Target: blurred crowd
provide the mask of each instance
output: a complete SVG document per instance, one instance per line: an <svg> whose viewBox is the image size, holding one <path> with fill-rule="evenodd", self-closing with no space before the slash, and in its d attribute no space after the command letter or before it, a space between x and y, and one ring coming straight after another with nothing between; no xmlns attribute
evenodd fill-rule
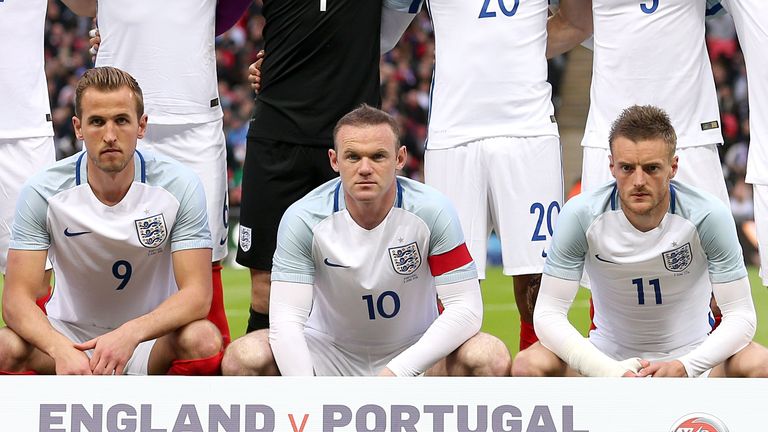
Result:
<svg viewBox="0 0 768 432"><path fill-rule="evenodd" d="M740 233L744 237L745 255L750 262L749 222L753 219L751 188L744 183L749 136L746 70L731 18L727 15L707 20L707 37L718 94L725 143L721 148L721 157L725 170L733 212L738 224L748 223ZM422 179L423 146L425 141L430 99L429 95L435 46L431 21L423 10L411 25L396 48L382 57L381 66L382 108L394 115L400 121L403 141L411 156L404 173L413 178ZM224 112L224 124L227 143L231 206L236 207L240 199L240 184L249 118L253 105L253 93L247 81L247 68L263 45L262 33L264 26L259 4L255 1L244 17L229 31L217 39L216 47L220 98ZM91 19L77 17L57 0L49 0L45 43L46 65L55 131L58 159L79 150L70 121L73 111L74 86L84 70L93 66L87 34L94 24ZM566 59L562 57L550 62L550 81L553 85L553 99L557 108L559 102L559 82L566 65Z"/></svg>

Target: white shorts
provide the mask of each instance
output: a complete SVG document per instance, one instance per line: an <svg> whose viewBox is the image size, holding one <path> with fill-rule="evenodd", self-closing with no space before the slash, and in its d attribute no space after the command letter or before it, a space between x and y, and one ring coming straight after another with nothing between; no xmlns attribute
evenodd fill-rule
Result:
<svg viewBox="0 0 768 432"><path fill-rule="evenodd" d="M425 154L425 181L451 199L456 206L469 250L477 266L479 277L484 280L489 233L494 229L501 241L503 269L505 275L537 274L542 272L548 246L563 200L563 180L560 142L557 136L536 137L503 137L484 139L448 149L427 150Z"/></svg>
<svg viewBox="0 0 768 432"><path fill-rule="evenodd" d="M676 154L679 159L679 166L675 179L708 192L719 198L730 207L728 195L722 168L717 149L717 144L681 148L678 148ZM605 184L614 180L609 167L609 158L610 152L608 148L588 147L583 147L582 191L589 191L594 190Z"/></svg>
<svg viewBox="0 0 768 432"><path fill-rule="evenodd" d="M756 185L753 185L754 215L756 231L758 240L760 259L760 274L763 285L768 286L768 185Z"/></svg>
<svg viewBox="0 0 768 432"><path fill-rule="evenodd" d="M412 340L392 346L379 345L375 346L367 345L353 350L339 344L326 334L314 330L306 327L304 333L312 360L315 376L376 376L391 360L420 339L421 335L416 336Z"/></svg>
<svg viewBox="0 0 768 432"><path fill-rule="evenodd" d="M49 323L60 333L75 343L82 343L109 332L109 330L92 326L81 325L56 319L48 316ZM151 351L157 339L154 339L140 343L127 363L123 373L126 375L148 375L148 363ZM90 358L93 350L89 350L85 352Z"/></svg>
<svg viewBox="0 0 768 432"><path fill-rule="evenodd" d="M22 186L29 177L55 162L55 145L52 137L35 137L33 138L7 139L0 139L0 200L3 204L0 204L0 272L6 273L8 247L17 200ZM51 268L48 262L46 268Z"/></svg>
<svg viewBox="0 0 768 432"><path fill-rule="evenodd" d="M208 123L176 125L150 124L144 137L138 144L139 150L148 149L152 151L175 159L189 167L198 175L202 182L206 196L209 224L213 245L213 261L219 261L227 255L228 211L228 198L226 160L226 145L223 130L223 120L219 119Z"/></svg>

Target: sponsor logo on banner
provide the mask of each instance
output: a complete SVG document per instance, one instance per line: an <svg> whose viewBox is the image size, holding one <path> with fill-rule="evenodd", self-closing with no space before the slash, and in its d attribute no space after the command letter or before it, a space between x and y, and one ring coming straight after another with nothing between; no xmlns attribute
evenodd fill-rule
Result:
<svg viewBox="0 0 768 432"><path fill-rule="evenodd" d="M398 274L405 275L409 275L415 272L420 266L422 260L416 242L413 242L404 246L392 248L388 248L391 261L394 269Z"/></svg>
<svg viewBox="0 0 768 432"><path fill-rule="evenodd" d="M699 413L693 413L682 417L676 421L670 431L671 432L729 432L729 430L725 424L718 418L709 414Z"/></svg>
<svg viewBox="0 0 768 432"><path fill-rule="evenodd" d="M161 245L165 240L167 236L167 231L163 213L134 221L140 243L147 248L155 248Z"/></svg>
<svg viewBox="0 0 768 432"><path fill-rule="evenodd" d="M239 245L241 250L245 252L249 251L251 246L252 236L252 232L251 228L240 225L239 234Z"/></svg>
<svg viewBox="0 0 768 432"><path fill-rule="evenodd" d="M690 243L686 243L685 245L663 253L662 255L665 266L670 272L681 272L688 268L692 261L692 252Z"/></svg>

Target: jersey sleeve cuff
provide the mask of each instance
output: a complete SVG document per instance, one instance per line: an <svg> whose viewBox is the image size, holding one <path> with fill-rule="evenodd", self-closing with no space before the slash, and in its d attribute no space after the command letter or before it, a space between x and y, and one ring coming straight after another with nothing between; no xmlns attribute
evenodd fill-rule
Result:
<svg viewBox="0 0 768 432"><path fill-rule="evenodd" d="M171 247L171 251L174 252L182 250L195 249L212 249L212 244L210 240L204 239L206 240L188 240L184 241L172 242Z"/></svg>
<svg viewBox="0 0 768 432"><path fill-rule="evenodd" d="M314 284L314 275L292 273L282 272L277 272L273 271L271 274L271 280L276 281L296 283L305 284Z"/></svg>

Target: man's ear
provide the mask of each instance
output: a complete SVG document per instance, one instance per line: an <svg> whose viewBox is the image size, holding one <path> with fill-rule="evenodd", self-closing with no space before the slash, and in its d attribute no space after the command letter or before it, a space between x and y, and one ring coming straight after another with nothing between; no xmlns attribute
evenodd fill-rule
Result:
<svg viewBox="0 0 768 432"><path fill-rule="evenodd" d="M339 171L338 163L338 159L336 151L333 149L329 149L328 152L329 159L331 166L334 171L338 173Z"/></svg>
<svg viewBox="0 0 768 432"><path fill-rule="evenodd" d="M407 150L405 146L400 146L397 151L397 170L402 170L406 163L408 154L407 155Z"/></svg>
<svg viewBox="0 0 768 432"><path fill-rule="evenodd" d="M84 140L81 129L82 125L80 120L77 116L73 116L72 118L72 122L75 133L78 140Z"/></svg>

